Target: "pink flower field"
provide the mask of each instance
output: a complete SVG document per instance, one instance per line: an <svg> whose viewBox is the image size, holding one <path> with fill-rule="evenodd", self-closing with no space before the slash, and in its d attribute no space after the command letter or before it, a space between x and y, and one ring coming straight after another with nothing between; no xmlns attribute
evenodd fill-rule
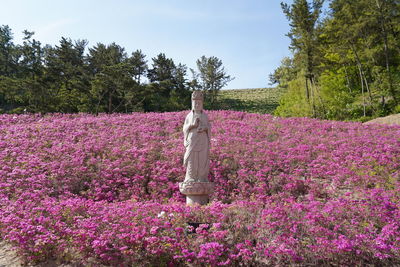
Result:
<svg viewBox="0 0 400 267"><path fill-rule="evenodd" d="M185 170L182 165L184 152L182 126L186 112L117 114L96 116L84 114L22 115L0 115L0 238L12 244L27 262L38 263L52 260L83 266L197 266L365 265L369 264L389 266L400 264L400 127L296 118L284 119L266 115L227 111L209 111L212 126L211 169L209 179L217 184L209 205L201 207L186 207L184 196L179 193L178 182L183 181ZM202 223L194 231L188 222Z"/></svg>

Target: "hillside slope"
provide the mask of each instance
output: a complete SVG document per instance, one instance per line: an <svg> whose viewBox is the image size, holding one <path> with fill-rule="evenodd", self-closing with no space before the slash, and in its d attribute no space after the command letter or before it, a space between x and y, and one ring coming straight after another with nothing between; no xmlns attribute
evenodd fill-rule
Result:
<svg viewBox="0 0 400 267"><path fill-rule="evenodd" d="M244 111L254 113L263 113L272 114L279 104L279 99L283 94L283 90L279 88L258 88L254 89L237 89L221 90L217 98L216 104L212 107L205 107L209 109L222 110L227 110Z"/></svg>

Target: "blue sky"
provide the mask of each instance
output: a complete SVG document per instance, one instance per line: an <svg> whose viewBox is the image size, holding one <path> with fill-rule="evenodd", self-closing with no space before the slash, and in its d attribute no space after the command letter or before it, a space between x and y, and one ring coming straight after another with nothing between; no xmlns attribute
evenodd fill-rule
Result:
<svg viewBox="0 0 400 267"><path fill-rule="evenodd" d="M91 47L99 42L107 44L114 42L124 47L129 54L137 49L141 49L146 54L149 64L152 58L161 52L178 63L182 63L191 68L195 68L195 61L202 56L215 56L221 59L228 74L236 78L225 87L231 89L268 87L268 74L278 67L282 58L291 54L288 48L290 40L285 35L289 30L288 22L281 10L279 0L132 0L116 0L112 1L98 0L71 0L67 1L33 0L0 0L0 25L9 25L14 34L14 43L21 43L22 31L26 29L35 32L34 38L45 44L56 45L62 37L68 37L73 40L86 39Z"/></svg>

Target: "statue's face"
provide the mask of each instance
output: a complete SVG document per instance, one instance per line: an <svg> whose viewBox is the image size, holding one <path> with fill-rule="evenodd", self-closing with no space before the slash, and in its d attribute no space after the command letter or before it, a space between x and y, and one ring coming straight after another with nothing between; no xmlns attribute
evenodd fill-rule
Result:
<svg viewBox="0 0 400 267"><path fill-rule="evenodd" d="M202 111L203 109L203 101L201 100L192 100L192 109L195 111Z"/></svg>

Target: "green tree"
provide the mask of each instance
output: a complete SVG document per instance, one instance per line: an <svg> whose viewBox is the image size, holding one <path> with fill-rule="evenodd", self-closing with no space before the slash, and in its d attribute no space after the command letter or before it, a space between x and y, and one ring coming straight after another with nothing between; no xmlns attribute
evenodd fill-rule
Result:
<svg viewBox="0 0 400 267"><path fill-rule="evenodd" d="M44 77L45 69L43 64L44 58L44 52L40 42L33 38L34 32L24 30L23 44L17 47L19 55L18 68L18 75L20 91L18 94L20 101L19 107L14 112L21 112L23 110L32 112L39 112L44 111L46 101L49 97L47 93L47 87L44 81Z"/></svg>
<svg viewBox="0 0 400 267"><path fill-rule="evenodd" d="M47 111L68 112L78 112L80 105L82 105L82 99L86 97L89 92L89 79L86 67L84 53L87 41L83 40L79 40L74 43L69 39L62 37L58 46L46 48L44 61L46 68L45 81L47 84L52 101L50 104L51 109Z"/></svg>
<svg viewBox="0 0 400 267"><path fill-rule="evenodd" d="M15 74L16 70L16 65L15 50L16 48L13 42L13 35L11 29L8 25L4 25L0 26L0 76L5 76L10 77Z"/></svg>
<svg viewBox="0 0 400 267"><path fill-rule="evenodd" d="M24 81L24 68L18 64L21 58L27 60L25 55L21 53L21 47L13 44L13 35L11 29L6 25L4 26L0 26L0 112L23 112L26 102L26 98L24 95L27 87ZM33 34L29 33L29 37Z"/></svg>
<svg viewBox="0 0 400 267"><path fill-rule="evenodd" d="M322 10L323 0L313 0L311 4L306 1L308 0L294 0L291 6L285 3L281 3L282 9L287 18L290 22L291 30L287 35L291 40L291 49L298 53L298 55L301 59L303 70L304 68L306 96L307 100L313 107L313 116L316 116L316 103L315 96L318 92L316 86L316 75L315 71L317 52L318 38L317 31L318 21Z"/></svg>
<svg viewBox="0 0 400 267"><path fill-rule="evenodd" d="M288 88L286 95L282 99L278 112L286 116L296 114L295 110L299 111L295 100L302 101L294 90L299 83L299 75L305 75L307 102L312 106L313 116L335 119L355 119L366 120L372 117L386 115L400 110L399 100L400 90L400 44L400 6L398 0L331 0L329 4L329 13L321 23L318 19L322 1L314 1L310 4L304 0L294 1L292 5L282 4L283 10L289 19L292 31L288 34L292 41L293 56L290 61L284 62L270 77L273 82L278 82L279 86ZM317 89L314 93L313 88Z"/></svg>
<svg viewBox="0 0 400 267"><path fill-rule="evenodd" d="M95 111L96 113L105 111L109 113L118 112L126 112L134 105L133 100L136 96L135 91L137 88L138 83L131 78L129 71L130 66L126 63L122 62L122 63L112 65L104 67L102 71L96 74L94 79L92 82L92 86L91 93L95 96L97 103Z"/></svg>
<svg viewBox="0 0 400 267"><path fill-rule="evenodd" d="M194 73L194 78L192 81L192 85L199 85L201 89L205 92L206 96L210 96L211 104L212 106L214 103L217 95L220 89L221 89L234 79L234 78L227 74L223 65L222 60L214 56L209 57L203 56L196 61L198 73Z"/></svg>
<svg viewBox="0 0 400 267"><path fill-rule="evenodd" d="M137 83L133 79L133 67L128 58L124 48L114 43L107 46L103 44L99 43L93 48L89 49L89 57L88 55L89 68L94 76L94 78L91 84L91 92L94 102L94 109L96 113L101 112L106 112L111 113L117 111L125 110L133 103L128 103L130 99L133 99L132 91Z"/></svg>
<svg viewBox="0 0 400 267"><path fill-rule="evenodd" d="M13 35L11 29L6 25L2 25L0 28L0 106L0 112L2 113L12 108L13 102L15 102L14 96L14 92L16 92L15 86L10 87L11 83L13 86L14 84L11 78L11 72L10 72L12 61L12 56L14 48L15 47L12 41L13 39Z"/></svg>
<svg viewBox="0 0 400 267"><path fill-rule="evenodd" d="M147 67L147 62L145 59L146 56L143 54L141 50L136 50L136 51L132 53L131 57L128 60L130 64L132 67L132 74L136 82L139 84L141 83L141 78L145 76L147 72L148 66Z"/></svg>
<svg viewBox="0 0 400 267"><path fill-rule="evenodd" d="M152 64L152 68L148 70L148 79L152 82L159 82L169 80L173 80L174 76L174 71L176 70L176 66L174 62L171 58L167 58L165 54L163 53L159 53L156 58L152 58L153 63Z"/></svg>
<svg viewBox="0 0 400 267"><path fill-rule="evenodd" d="M187 68L185 65L181 64L176 65L172 59L167 57L161 52L157 57L153 58L152 68L148 70L148 78L150 82L146 88L146 100L144 101L145 111L169 111L187 109L190 105L190 93L186 77L187 72Z"/></svg>
<svg viewBox="0 0 400 267"><path fill-rule="evenodd" d="M331 16L324 27L331 44L330 50L340 53L342 62L348 67L355 66L357 70L358 82L353 83L353 90L361 92L361 101L363 108L363 116L371 116L384 115L398 103L397 95L400 89L396 86L396 75L399 62L398 58L399 52L396 48L399 41L395 28L399 20L399 4L391 0L365 0L355 1L335 0L330 3L331 12Z"/></svg>
<svg viewBox="0 0 400 267"><path fill-rule="evenodd" d="M284 57L281 61L281 65L276 69L275 69L273 73L269 75L269 80L271 85L277 84L282 88L287 88L288 86L288 82L296 78L296 77L298 70L296 70L296 66L295 66L292 58L288 57Z"/></svg>
<svg viewBox="0 0 400 267"><path fill-rule="evenodd" d="M275 115L285 117L310 117L312 114L311 106L308 104L308 100L303 92L298 89L302 87L305 81L305 77L303 73L299 73L298 77L292 80L287 83L287 90L280 100L279 106L277 108L274 112Z"/></svg>
<svg viewBox="0 0 400 267"><path fill-rule="evenodd" d="M381 61L385 71L384 72L387 77L387 91L393 99L395 105L399 104L398 94L400 91L396 90L394 79L395 72L393 66L396 64L394 55L395 53L395 47L399 48L400 37L394 30L396 24L400 23L399 16L400 18L400 4L398 0L376 0L368 5L369 9L367 12L372 15L372 24L376 25L375 29L376 35L380 40L376 42L378 49L383 55L384 60Z"/></svg>
<svg viewBox="0 0 400 267"><path fill-rule="evenodd" d="M149 111L170 111L186 109L190 106L190 83L187 79L187 67L183 64L175 64L173 60L160 53L157 57L153 58L152 67L148 68L146 58L141 50L135 50L129 58L124 48L114 43L107 45L99 43L85 52L87 44L85 40L72 41L68 38L61 38L59 44L54 46L48 45L42 46L40 42L33 38L34 32L24 31L23 44L14 46L11 29L7 26L0 26L0 112L65 112L69 113L78 112L110 112ZM146 76L149 82L143 80Z"/></svg>
<svg viewBox="0 0 400 267"><path fill-rule="evenodd" d="M176 68L174 72L174 77L173 79L174 87L170 94L170 100L169 98L170 108L171 111L176 110L181 110L188 109L191 104L191 93L188 81L186 77L187 73L187 69L186 65L179 63Z"/></svg>

